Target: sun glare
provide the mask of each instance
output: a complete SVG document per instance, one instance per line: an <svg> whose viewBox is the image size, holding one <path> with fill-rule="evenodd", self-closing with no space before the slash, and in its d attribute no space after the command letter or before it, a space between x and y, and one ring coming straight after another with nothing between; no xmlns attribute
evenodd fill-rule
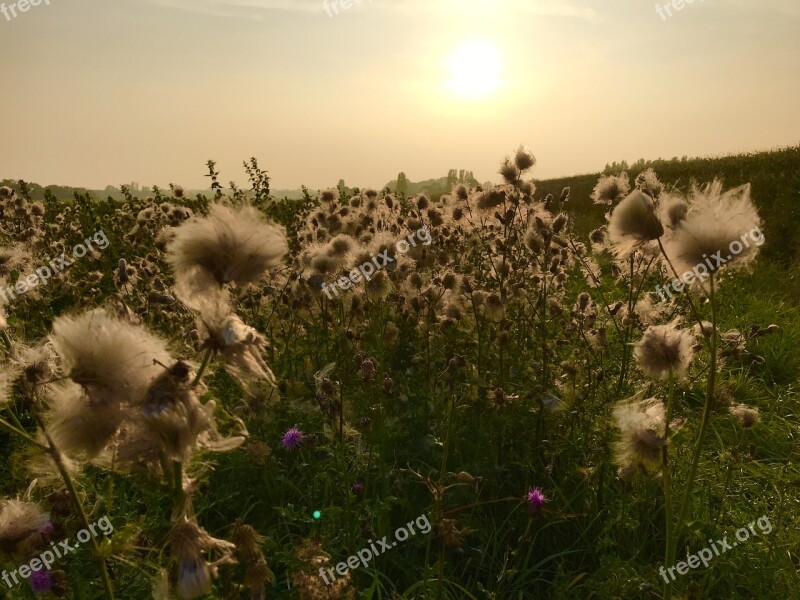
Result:
<svg viewBox="0 0 800 600"><path fill-rule="evenodd" d="M464 43L451 54L447 62L449 69L450 79L446 81L446 86L449 91L460 98L468 100L483 100L493 95L500 88L502 65L501 55L496 46L490 41L477 39Z"/></svg>

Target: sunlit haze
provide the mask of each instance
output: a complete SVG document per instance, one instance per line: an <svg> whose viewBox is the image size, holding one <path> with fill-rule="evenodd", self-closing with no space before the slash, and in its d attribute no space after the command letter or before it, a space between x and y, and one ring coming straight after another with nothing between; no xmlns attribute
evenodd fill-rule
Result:
<svg viewBox="0 0 800 600"><path fill-rule="evenodd" d="M471 40L459 46L449 58L449 64L451 76L447 81L447 85L452 93L454 100L485 100L494 96L501 84L500 79L502 67L502 59L495 45L491 42L484 40Z"/></svg>
<svg viewBox="0 0 800 600"><path fill-rule="evenodd" d="M693 155L713 155L794 144L800 140L799 4L794 0L711 0L684 5L681 11L660 15L654 2L635 0L344 0L51 0L9 19L0 14L3 96L0 123L6 142L0 146L1 177L96 188L136 181L143 185L178 183L191 188L207 187L205 161L216 159L224 182L245 180L241 162L255 155L279 188L328 187L342 178L350 185L382 186L403 170L413 181L442 176L452 167L473 170L478 181L497 180L498 157L525 142L540 159L534 175L543 178L601 170L608 161Z"/></svg>

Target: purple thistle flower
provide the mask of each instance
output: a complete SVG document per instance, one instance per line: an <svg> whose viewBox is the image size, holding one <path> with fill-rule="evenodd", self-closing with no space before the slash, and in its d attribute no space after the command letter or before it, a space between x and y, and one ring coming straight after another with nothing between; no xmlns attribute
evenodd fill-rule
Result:
<svg viewBox="0 0 800 600"><path fill-rule="evenodd" d="M303 432L296 427L292 427L283 434L281 443L285 449L295 449L299 447L303 441L304 437Z"/></svg>
<svg viewBox="0 0 800 600"><path fill-rule="evenodd" d="M530 508L534 511L539 511L542 507L548 500L540 488L530 488L528 493L526 497L530 505Z"/></svg>
<svg viewBox="0 0 800 600"><path fill-rule="evenodd" d="M31 572L30 579L30 585L34 593L45 593L50 591L53 586L52 574L47 570L39 570Z"/></svg>

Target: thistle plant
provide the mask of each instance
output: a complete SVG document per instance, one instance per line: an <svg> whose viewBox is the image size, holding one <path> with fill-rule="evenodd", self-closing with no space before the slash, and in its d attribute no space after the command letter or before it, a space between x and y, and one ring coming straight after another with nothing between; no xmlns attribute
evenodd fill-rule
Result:
<svg viewBox="0 0 800 600"><path fill-rule="evenodd" d="M778 326L740 325L726 332L727 271L751 265L760 244L731 251L731 245L761 224L745 186L726 192L718 181L683 192L661 183L652 169L615 173L568 187L533 180L537 159L522 145L499 162L495 185L452 172L444 188L414 192L340 186L311 192L298 202L273 200L268 175L253 158L244 167L251 184L223 186L215 164L210 161L211 199L176 184L138 194L126 188L123 202L37 201L30 185L0 190L0 283L8 290L40 256L68 251L101 223L111 243L104 254L88 255L59 276L64 281L11 300L0 315L0 338L5 358L0 374L1 427L23 443L8 462L13 480L33 483L0 502L0 551L19 564L44 528L88 521L102 507L124 526L92 550L95 563L37 575L30 588L61 593L71 583L107 588L106 595L143 594L146 585L158 599L282 595L290 585L302 597L351 598L360 593L458 598L483 593L499 598L585 593L597 595L623 559L633 576L616 578L613 595L635 597L650 566L653 535L618 526L638 509L620 491L645 491L638 504L647 524L658 523L657 555L669 567L692 534L687 525L705 518L695 500L705 467L710 427L733 440L724 455L717 494L739 486L738 464L764 445L755 426L775 416L744 397L730 368L746 361L769 376L757 345ZM424 510L436 528L373 569L356 569L329 585L317 575ZM662 303L650 290L703 262L709 275ZM730 509L720 502L706 526L721 525ZM368 261L377 267L368 277L350 275ZM703 410L689 408L703 386ZM583 209L598 213L591 224L581 220ZM147 514L136 514L132 503L146 504ZM603 542L602 562L592 549Z"/></svg>
<svg viewBox="0 0 800 600"><path fill-rule="evenodd" d="M708 258L724 255L725 265L716 262L710 269L707 281L696 281L696 286L708 299L711 311L710 334L708 340L709 368L703 412L689 471L678 513L673 538L668 541L668 557L674 561L676 547L690 509L697 471L705 437L716 402L719 339L717 290L723 270L747 267L758 253L758 245L742 248L741 239L743 232L760 230L761 220L750 198L750 185L745 186L723 193L721 182L715 181L703 188L695 186L689 199L686 217L677 221L665 243L660 246L665 260L673 271L682 272L695 268L699 264L711 264ZM739 243L740 252L733 251L733 242ZM671 593L671 584L667 583L664 595Z"/></svg>
<svg viewBox="0 0 800 600"><path fill-rule="evenodd" d="M645 281L654 258L648 261L637 282L634 258L637 251L653 258L659 253L668 276L695 270L700 264L708 276L698 278L686 297L691 316L699 325L699 339L708 351L708 372L704 405L687 477L676 515L673 511L673 483L669 458L669 442L676 425L673 421L676 382L686 378L697 342L692 334L679 328L679 318L666 325L654 325L647 328L632 353L640 369L655 381L668 380L666 408L655 399L621 404L615 412L616 422L622 436L617 445L617 460L623 475L630 476L641 466L662 470L666 522L665 565L672 565L689 511L704 440L715 407L719 344L717 295L722 269L746 267L758 253L758 245L744 247L741 242L743 233L759 230L761 222L749 196L749 185L723 193L721 182L715 181L703 187L694 186L686 199L666 191L651 170L637 178L637 188L615 206L609 216L609 241L616 257L629 260L629 296L627 317L630 323L633 307L642 289L639 282ZM595 202L612 203L624 187L619 179L602 178L595 190ZM696 292L708 300L711 316L710 323L704 323L693 297ZM627 365L628 351L624 353L618 391L622 391ZM672 597L672 581L664 585L664 600ZM630 338L628 325L623 340L627 347ZM722 257L713 262L710 257Z"/></svg>

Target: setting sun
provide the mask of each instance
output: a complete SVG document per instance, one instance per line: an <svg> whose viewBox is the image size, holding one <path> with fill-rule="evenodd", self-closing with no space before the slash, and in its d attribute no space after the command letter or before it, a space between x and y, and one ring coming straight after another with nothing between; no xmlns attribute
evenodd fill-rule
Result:
<svg viewBox="0 0 800 600"><path fill-rule="evenodd" d="M501 84L502 58L496 46L491 41L478 39L464 43L451 54L447 62L450 77L446 84L447 89L453 94L463 99L474 100L483 100L494 94L499 88Z"/></svg>

